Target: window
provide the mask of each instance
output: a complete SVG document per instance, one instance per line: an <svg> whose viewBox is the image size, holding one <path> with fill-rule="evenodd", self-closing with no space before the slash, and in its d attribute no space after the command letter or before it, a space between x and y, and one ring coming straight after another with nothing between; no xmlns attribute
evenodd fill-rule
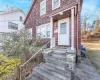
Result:
<svg viewBox="0 0 100 80"><path fill-rule="evenodd" d="M60 0L52 0L52 9L55 9L60 7Z"/></svg>
<svg viewBox="0 0 100 80"><path fill-rule="evenodd" d="M37 37L46 38L50 38L50 24L43 24L45 25L38 26L37 29Z"/></svg>
<svg viewBox="0 0 100 80"><path fill-rule="evenodd" d="M31 39L32 39L32 28L31 28L27 30L29 31L29 33L28 38Z"/></svg>
<svg viewBox="0 0 100 80"><path fill-rule="evenodd" d="M20 21L23 21L23 19L20 15Z"/></svg>
<svg viewBox="0 0 100 80"><path fill-rule="evenodd" d="M61 23L60 26L60 34L66 34L67 31L66 26L66 21L65 23Z"/></svg>
<svg viewBox="0 0 100 80"><path fill-rule="evenodd" d="M18 30L18 24L10 22L8 22L8 29Z"/></svg>
<svg viewBox="0 0 100 80"><path fill-rule="evenodd" d="M49 37L50 37L50 25L46 25L46 36Z"/></svg>
<svg viewBox="0 0 100 80"><path fill-rule="evenodd" d="M46 13L46 0L43 0L40 4L40 15L42 15Z"/></svg>

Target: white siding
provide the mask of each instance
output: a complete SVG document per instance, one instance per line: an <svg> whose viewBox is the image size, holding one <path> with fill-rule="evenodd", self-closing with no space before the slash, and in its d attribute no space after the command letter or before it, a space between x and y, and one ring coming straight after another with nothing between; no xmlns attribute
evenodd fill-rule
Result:
<svg viewBox="0 0 100 80"><path fill-rule="evenodd" d="M23 21L24 21L25 17L24 13L23 13L19 11L15 12L7 13L4 14L0 14L0 32L12 32L17 30L9 29L8 28L8 22L12 22L18 24L18 30L21 30L19 29L24 28L23 22L21 22L20 20L20 16L23 17Z"/></svg>

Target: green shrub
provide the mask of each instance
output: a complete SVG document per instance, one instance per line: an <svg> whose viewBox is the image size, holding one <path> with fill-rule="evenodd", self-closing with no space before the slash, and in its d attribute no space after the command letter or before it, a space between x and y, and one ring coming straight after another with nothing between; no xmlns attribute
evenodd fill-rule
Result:
<svg viewBox="0 0 100 80"><path fill-rule="evenodd" d="M8 76L14 74L14 69L20 64L20 60L18 59L16 59L8 58L2 55L0 55L0 80L2 80Z"/></svg>

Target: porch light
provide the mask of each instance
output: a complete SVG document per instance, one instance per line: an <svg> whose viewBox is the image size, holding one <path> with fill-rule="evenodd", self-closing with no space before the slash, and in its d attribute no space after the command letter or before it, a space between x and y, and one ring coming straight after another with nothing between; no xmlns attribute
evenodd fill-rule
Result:
<svg viewBox="0 0 100 80"><path fill-rule="evenodd" d="M60 15L63 15L63 12L59 12Z"/></svg>

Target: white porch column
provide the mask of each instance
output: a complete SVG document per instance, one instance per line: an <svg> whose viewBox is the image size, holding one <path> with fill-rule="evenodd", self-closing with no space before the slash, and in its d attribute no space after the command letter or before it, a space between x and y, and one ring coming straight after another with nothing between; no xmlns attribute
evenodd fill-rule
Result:
<svg viewBox="0 0 100 80"><path fill-rule="evenodd" d="M72 8L71 11L71 50L74 50L74 8Z"/></svg>
<svg viewBox="0 0 100 80"><path fill-rule="evenodd" d="M56 47L54 46L53 33L53 18L51 16L50 20L51 32L50 41L51 39L50 44L50 48Z"/></svg>

